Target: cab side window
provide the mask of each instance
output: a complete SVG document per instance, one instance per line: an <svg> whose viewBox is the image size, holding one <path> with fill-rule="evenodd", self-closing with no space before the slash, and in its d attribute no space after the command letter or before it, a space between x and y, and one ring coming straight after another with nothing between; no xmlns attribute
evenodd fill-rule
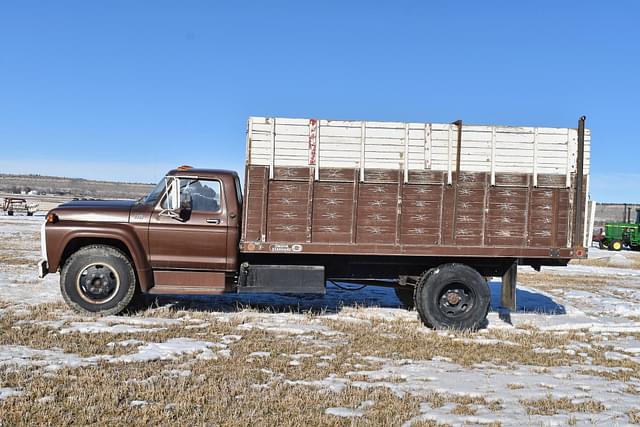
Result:
<svg viewBox="0 0 640 427"><path fill-rule="evenodd" d="M220 196L221 190L220 182L215 180L198 180L196 181L189 181L182 191L182 193L191 196L192 204L192 211L218 212L221 208L221 201Z"/></svg>

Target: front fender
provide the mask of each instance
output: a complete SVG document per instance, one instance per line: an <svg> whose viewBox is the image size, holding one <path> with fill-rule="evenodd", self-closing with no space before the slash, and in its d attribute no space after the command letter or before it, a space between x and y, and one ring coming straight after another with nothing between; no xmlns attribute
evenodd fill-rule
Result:
<svg viewBox="0 0 640 427"><path fill-rule="evenodd" d="M112 223L106 228L104 222L100 224L64 221L56 224L46 224L46 240L48 268L51 273L58 270L63 257L68 248L80 241L84 247L88 244L99 244L109 240L119 242L127 248L139 278L141 289L145 291L153 286L151 268L147 256L145 246L131 224L127 223Z"/></svg>

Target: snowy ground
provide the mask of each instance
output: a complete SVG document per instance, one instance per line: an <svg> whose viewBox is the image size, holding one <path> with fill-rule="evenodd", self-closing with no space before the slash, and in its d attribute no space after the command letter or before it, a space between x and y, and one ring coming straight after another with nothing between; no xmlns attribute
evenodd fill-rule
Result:
<svg viewBox="0 0 640 427"><path fill-rule="evenodd" d="M591 250L590 261L565 268L544 268L540 274L528 268L519 269L518 310L510 313L499 308L500 281L492 281L493 306L487 328L477 333L434 332L420 325L414 312L402 309L392 290L372 287L350 293L331 286L325 297L231 295L213 298L160 298L153 308L134 315L91 318L78 316L62 305L56 274L38 281L35 266L39 256L39 226L43 218L0 217L0 425L47 423L151 423L246 424L251 420L260 424L282 424L487 425L620 425L640 423L640 269L640 253Z"/></svg>

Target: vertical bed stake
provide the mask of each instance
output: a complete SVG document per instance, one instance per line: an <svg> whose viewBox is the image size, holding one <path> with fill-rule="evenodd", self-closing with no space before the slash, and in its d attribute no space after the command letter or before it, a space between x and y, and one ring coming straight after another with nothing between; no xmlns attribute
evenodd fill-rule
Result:
<svg viewBox="0 0 640 427"><path fill-rule="evenodd" d="M496 171L495 162L496 140L496 127L492 125L491 154L490 177L490 185L495 187L496 183Z"/></svg>
<svg viewBox="0 0 640 427"><path fill-rule="evenodd" d="M452 142L452 126L450 123L448 126L448 134L447 157L447 185L452 185L452 175L451 154L452 146L451 148Z"/></svg>
<svg viewBox="0 0 640 427"><path fill-rule="evenodd" d="M462 120L458 120L452 123L458 127L457 147L456 152L456 182L459 182L460 172L461 156L462 134L462 127L463 123Z"/></svg>
<svg viewBox="0 0 640 427"><path fill-rule="evenodd" d="M538 187L538 174L537 167L538 145L538 128L534 128L533 150L533 187L536 188Z"/></svg>
<svg viewBox="0 0 640 427"><path fill-rule="evenodd" d="M576 176L574 212L574 230L572 242L572 246L580 245L582 243L581 239L583 226L582 222L583 206L582 194L583 186L583 175L584 149L585 141L584 137L586 116L582 116L579 120L578 127L578 149L576 165Z"/></svg>
<svg viewBox="0 0 640 427"><path fill-rule="evenodd" d="M276 121L275 116L272 120L271 132L270 139L271 148L270 153L270 162L269 175L269 179L274 179L275 157L275 139L276 125Z"/></svg>
<svg viewBox="0 0 640 427"><path fill-rule="evenodd" d="M360 165L360 182L364 182L365 178L365 141L366 123L364 120L361 125L361 138Z"/></svg>
<svg viewBox="0 0 640 427"><path fill-rule="evenodd" d="M409 125L407 122L405 125L405 134L404 161L404 183L408 183L409 171Z"/></svg>

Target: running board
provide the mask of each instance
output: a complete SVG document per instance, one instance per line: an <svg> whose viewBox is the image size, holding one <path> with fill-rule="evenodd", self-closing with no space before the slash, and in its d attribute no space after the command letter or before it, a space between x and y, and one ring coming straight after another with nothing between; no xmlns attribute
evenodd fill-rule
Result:
<svg viewBox="0 0 640 427"><path fill-rule="evenodd" d="M147 292L150 294L178 294L201 295L217 295L225 292L226 274L222 272L179 271L153 271L155 285Z"/></svg>

